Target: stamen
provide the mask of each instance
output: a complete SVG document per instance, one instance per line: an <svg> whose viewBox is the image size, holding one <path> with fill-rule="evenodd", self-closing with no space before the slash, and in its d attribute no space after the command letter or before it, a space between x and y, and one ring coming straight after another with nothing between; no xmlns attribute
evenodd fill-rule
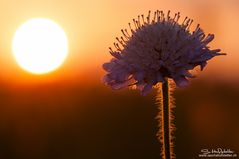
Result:
<svg viewBox="0 0 239 159"><path fill-rule="evenodd" d="M117 46L119 51L123 51L122 50L119 45L120 44L116 43Z"/></svg>
<svg viewBox="0 0 239 159"><path fill-rule="evenodd" d="M111 47L109 47L110 53L113 53L113 51Z"/></svg>
<svg viewBox="0 0 239 159"><path fill-rule="evenodd" d="M143 26L145 24L144 15L142 13L141 17L143 22Z"/></svg>
<svg viewBox="0 0 239 159"><path fill-rule="evenodd" d="M123 29L121 29L121 31L123 35L126 39L129 39L130 37L126 35Z"/></svg>
<svg viewBox="0 0 239 159"><path fill-rule="evenodd" d="M171 19L171 20L173 24L172 24L174 28L175 24L177 24L179 17L179 13L180 12L176 13L173 19Z"/></svg>
<svg viewBox="0 0 239 159"><path fill-rule="evenodd" d="M137 21L139 28L141 28L140 17L138 14L138 21Z"/></svg>
<svg viewBox="0 0 239 159"><path fill-rule="evenodd" d="M133 34L136 32L132 29L131 24L132 23L128 23L130 29L132 34Z"/></svg>
<svg viewBox="0 0 239 159"><path fill-rule="evenodd" d="M136 31L138 28L138 27L135 19L133 19L133 20L135 27Z"/></svg>
<svg viewBox="0 0 239 159"><path fill-rule="evenodd" d="M185 17L184 22L183 20L182 24L183 26L185 22L188 18L189 17Z"/></svg>
<svg viewBox="0 0 239 159"><path fill-rule="evenodd" d="M148 13L147 20L148 24L150 24L150 18L151 12L150 9Z"/></svg>
<svg viewBox="0 0 239 159"><path fill-rule="evenodd" d="M199 30L200 28L200 24L197 24L197 25L194 31L193 30L193 34Z"/></svg>
<svg viewBox="0 0 239 159"><path fill-rule="evenodd" d="M141 26L139 21L135 20L136 24L139 30L140 28L141 30Z"/></svg>
<svg viewBox="0 0 239 159"><path fill-rule="evenodd" d="M169 9L167 16L167 20L169 21L170 17L170 11Z"/></svg>
<svg viewBox="0 0 239 159"><path fill-rule="evenodd" d="M127 30L127 29L124 30L125 32L129 39L131 37Z"/></svg>
<svg viewBox="0 0 239 159"><path fill-rule="evenodd" d="M186 31L187 29L187 28L189 24L189 23L191 20L192 19L187 19L184 25L183 26Z"/></svg>
<svg viewBox="0 0 239 159"><path fill-rule="evenodd" d="M165 16L163 12L164 11L159 11L159 15L158 20L159 22L163 22L163 24L165 20Z"/></svg>
<svg viewBox="0 0 239 159"><path fill-rule="evenodd" d="M119 43L114 43L115 48L119 51L122 51L118 44Z"/></svg>
<svg viewBox="0 0 239 159"><path fill-rule="evenodd" d="M178 12L177 17L175 22L178 23L178 22L180 18L180 12Z"/></svg>
<svg viewBox="0 0 239 159"><path fill-rule="evenodd" d="M155 10L154 15L152 22L155 23L156 21L157 12Z"/></svg>
<svg viewBox="0 0 239 159"><path fill-rule="evenodd" d="M124 44L124 46L127 42L121 35L121 39Z"/></svg>
<svg viewBox="0 0 239 159"><path fill-rule="evenodd" d="M163 17L163 21L165 21L165 15L163 11L161 11L162 17Z"/></svg>
<svg viewBox="0 0 239 159"><path fill-rule="evenodd" d="M201 28L200 27L200 24L197 24L196 30L197 29Z"/></svg>
<svg viewBox="0 0 239 159"><path fill-rule="evenodd" d="M122 46L124 46L126 45L122 42L124 41L121 41L117 36L116 39Z"/></svg>
<svg viewBox="0 0 239 159"><path fill-rule="evenodd" d="M172 20L174 23L177 16L177 13L175 13L174 18Z"/></svg>
<svg viewBox="0 0 239 159"><path fill-rule="evenodd" d="M160 22L160 11L158 10L157 9L156 14L157 22Z"/></svg>
<svg viewBox="0 0 239 159"><path fill-rule="evenodd" d="M187 30L189 30L193 22L193 20L191 19L188 25Z"/></svg>

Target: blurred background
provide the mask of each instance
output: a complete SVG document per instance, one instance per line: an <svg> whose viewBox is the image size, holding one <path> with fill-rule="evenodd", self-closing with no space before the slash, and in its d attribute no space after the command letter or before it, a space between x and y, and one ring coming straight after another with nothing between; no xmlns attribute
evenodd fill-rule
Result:
<svg viewBox="0 0 239 159"><path fill-rule="evenodd" d="M108 49L115 42L115 37L121 35L120 29L127 28L127 24L139 14L147 14L148 10L153 11L157 9L166 11L170 9L172 13L180 11L183 18L187 16L194 19L194 27L199 23L206 33L215 33L215 40L209 45L213 48L219 48L229 55L217 57L211 60L203 72L198 71L197 78L193 79L189 87L175 90L176 106L175 110L176 118L176 154L178 159L186 159L197 158L203 148L223 148L230 149L239 154L239 101L239 49L238 44L239 30L239 0L202 0L198 1L180 0L133 0L129 1L101 0L0 0L0 18L1 22L0 39L0 159L50 159L54 158L63 159L74 159L78 158L91 159L159 159L161 146L156 139L157 125L155 118L157 111L155 100L156 90L146 96L141 96L137 90L128 90L114 91L103 85L101 80L104 73L101 64L110 60ZM63 66L55 72L40 76L32 75L19 68L12 55L11 44L14 33L19 25L31 18L37 17L51 18L63 27L68 36L70 45L70 54Z"/></svg>

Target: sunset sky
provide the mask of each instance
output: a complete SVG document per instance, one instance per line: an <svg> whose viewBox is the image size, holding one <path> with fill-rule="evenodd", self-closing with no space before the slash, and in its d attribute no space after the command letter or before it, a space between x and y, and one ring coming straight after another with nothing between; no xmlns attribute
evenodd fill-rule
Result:
<svg viewBox="0 0 239 159"><path fill-rule="evenodd" d="M69 56L67 60L54 77L61 78L73 78L89 70L93 71L96 73L102 72L101 64L110 59L107 47L112 46L116 36L121 36L120 28L128 28L128 23L139 14L147 14L148 10L153 11L157 9L166 11L170 9L173 12L181 12L182 17L188 16L194 19L194 26L199 22L206 33L213 33L217 36L211 45L214 48L221 48L222 52L226 52L228 56L224 58L219 57L215 60L210 61L210 67L208 67L204 74L205 76L209 72L217 75L221 78L238 79L238 75L234 73L239 71L238 63L239 56L238 54L239 50L237 44L239 22L237 21L239 13L239 2L235 0L223 1L209 1L205 0L199 1L179 0L169 1L163 0L141 1L143 0L134 1L94 0L90 1L68 0L57 1L53 0L50 1L46 0L37 1L23 0L21 2L12 0L0 0L0 18L1 22L0 39L0 53L1 71L2 73L0 77L2 81L14 81L14 79L23 80L28 74L17 66L15 61L12 55L11 46L13 36L17 28L26 21L32 18L40 17L52 19L60 25L65 31L68 36L69 42ZM219 70L218 66L222 66Z"/></svg>
<svg viewBox="0 0 239 159"><path fill-rule="evenodd" d="M128 28L128 24L134 18L149 11L162 10L166 12L170 9L172 14L180 11L182 20L187 16L194 20L191 30L199 23L206 33L215 33L215 38L210 45L213 49L219 48L228 56L221 56L211 59L203 72L197 71L197 79L191 79L192 83L188 88L176 90L175 96L177 103L176 111L177 129L176 136L177 140L176 152L179 158L192 158L200 152L201 147L216 146L234 149L239 155L239 129L238 125L239 73L239 0L124 0L119 1L111 0L0 0L0 112L0 158L7 159L33 159L74 158L93 159L144 159L152 156L159 158L160 145L155 136L157 129L157 123L154 118L158 112L155 103L155 90L149 95L142 97L138 91L125 89L120 91L113 91L102 83L104 72L101 65L111 59L108 48L113 45L116 36L121 36L121 28ZM62 66L56 70L47 74L35 75L27 72L19 67L12 53L12 42L15 32L23 23L32 18L47 18L53 20L62 27L67 35L69 43L69 54Z"/></svg>

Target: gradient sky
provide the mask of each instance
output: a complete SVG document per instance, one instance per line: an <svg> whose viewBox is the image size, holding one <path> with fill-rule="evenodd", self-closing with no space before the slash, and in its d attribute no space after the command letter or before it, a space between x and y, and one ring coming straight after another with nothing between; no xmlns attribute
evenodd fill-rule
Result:
<svg viewBox="0 0 239 159"><path fill-rule="evenodd" d="M101 79L104 72L101 65L111 59L107 47L112 46L116 36L121 36L120 29L128 27L128 23L139 14L147 14L148 10L153 11L157 9L166 11L170 9L172 13L180 11L182 19L187 16L195 20L191 30L199 23L206 33L215 33L215 39L211 44L211 48L220 48L229 55L217 57L211 60L203 72L200 72L197 79L192 79L192 84L185 89L177 89L175 97L177 102L176 112L177 126L176 138L177 136L176 150L179 158L190 158L199 152L202 147L212 146L217 147L221 145L239 152L238 104L239 92L238 84L239 78L239 47L238 43L239 31L239 0L123 0L119 1L113 0L0 0L0 132L0 158L12 158L32 158L36 159L69 158L127 158L147 158L151 156L159 157L159 144L156 139L157 123L154 118L157 112L154 99L155 91L143 98L138 91L129 90L114 91L102 84ZM67 33L69 41L69 56L61 68L49 74L40 76L32 75L19 68L12 55L11 44L14 33L19 26L26 21L36 17L50 18L59 24ZM236 86L233 82L237 82Z"/></svg>
<svg viewBox="0 0 239 159"><path fill-rule="evenodd" d="M108 52L108 47L112 45L116 36L121 35L120 28L127 28L127 24L133 18L142 13L146 14L148 10L152 10L160 9L166 11L169 9L173 12L181 12L182 17L188 16L194 19L194 26L199 22L206 33L213 33L217 36L211 46L214 48L221 48L223 52L229 53L227 57L218 57L210 61L210 67L207 68L204 74L212 73L224 79L234 80L239 78L235 72L239 72L239 49L237 39L239 36L239 21L237 20L239 16L239 2L236 0L214 0L210 1L204 0L199 1L181 0L153 0L149 1L137 0L128 1L124 0L119 1L113 0L38 0L40 1L24 0L19 1L13 0L0 0L0 18L1 24L0 35L0 53L1 73L0 78L4 81L13 81L17 78L19 81L32 76L19 68L14 60L11 51L11 42L15 31L21 24L31 18L40 17L49 18L55 21L63 27L68 36L70 45L70 54L66 62L59 70L54 73L54 77L64 78L68 78L72 79L82 73L91 70L102 73L101 64L110 59Z"/></svg>

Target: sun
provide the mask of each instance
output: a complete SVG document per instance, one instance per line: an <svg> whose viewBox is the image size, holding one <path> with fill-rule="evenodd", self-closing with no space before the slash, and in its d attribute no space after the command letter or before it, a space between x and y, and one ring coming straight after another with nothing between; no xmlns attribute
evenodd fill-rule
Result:
<svg viewBox="0 0 239 159"><path fill-rule="evenodd" d="M17 63L19 64L21 68L31 73L36 74L43 74L51 72L55 70L62 65L68 54L68 40L66 34L62 28L58 24L53 21L49 19L41 18L35 18L30 20L29 20L20 26L15 33L12 43L12 50Z"/></svg>

